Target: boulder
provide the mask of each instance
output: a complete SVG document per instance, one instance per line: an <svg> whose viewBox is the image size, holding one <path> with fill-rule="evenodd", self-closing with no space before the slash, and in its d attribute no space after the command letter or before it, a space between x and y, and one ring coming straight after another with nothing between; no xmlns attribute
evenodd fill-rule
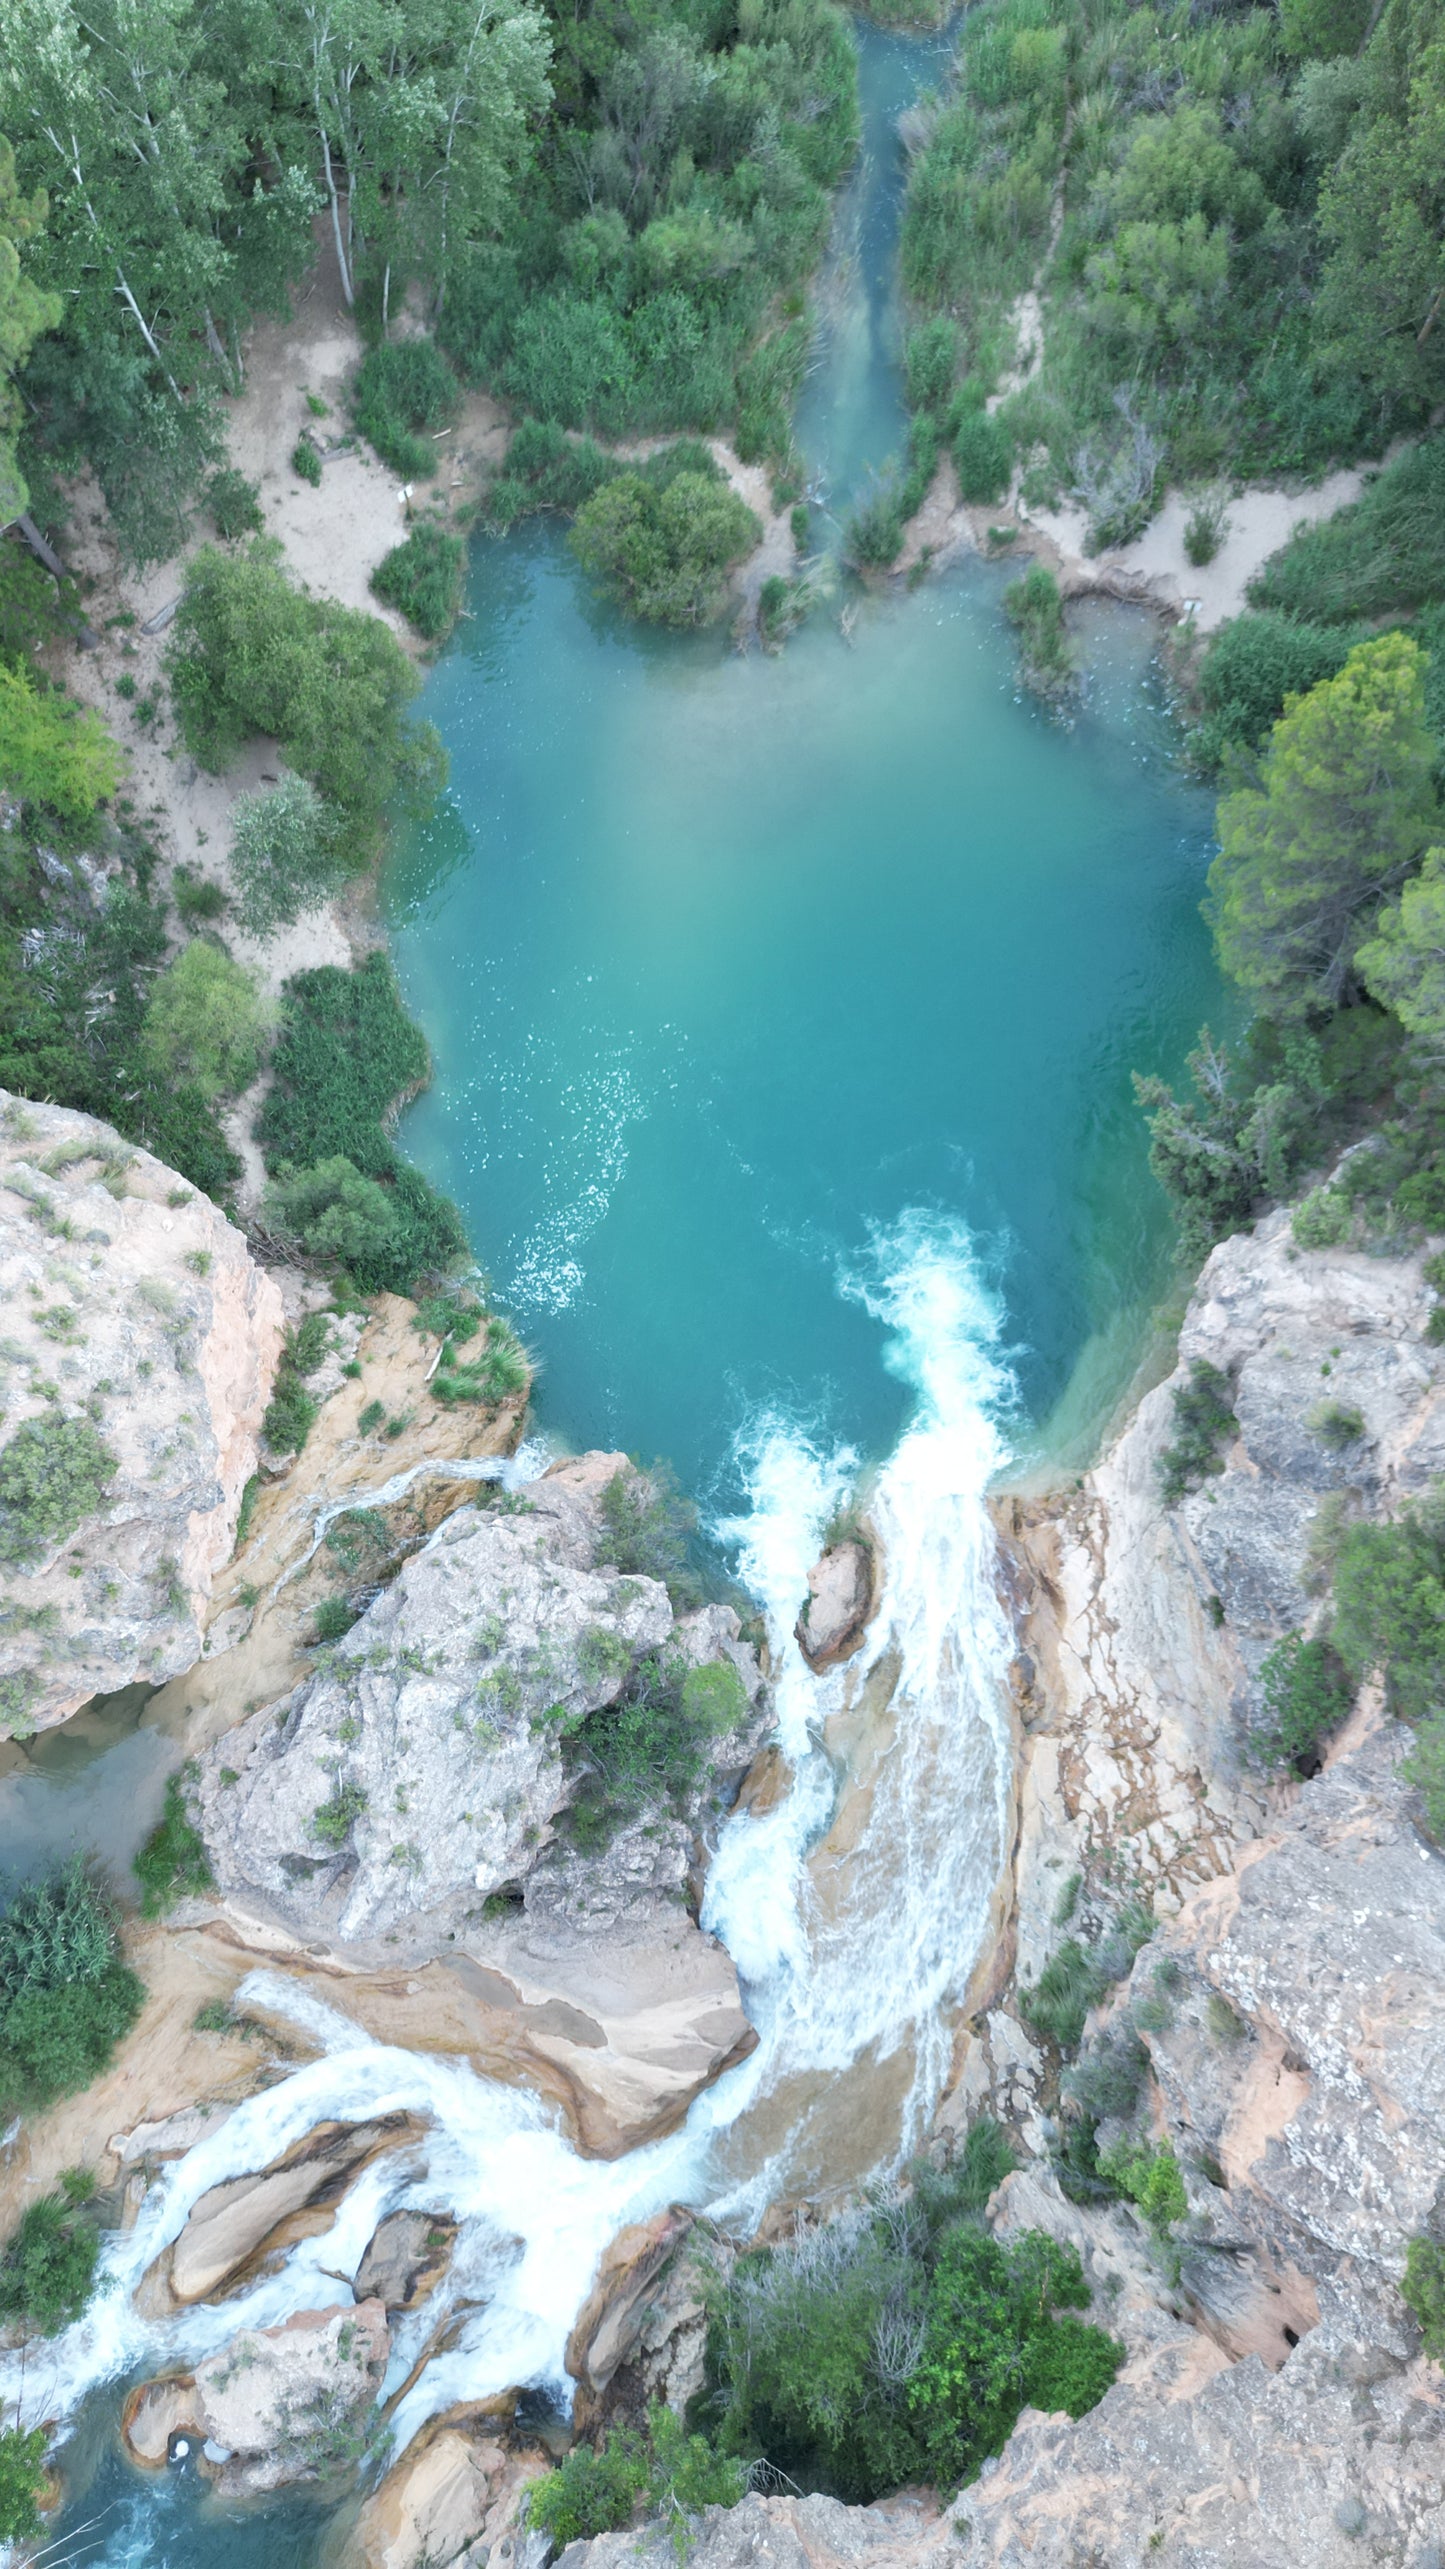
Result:
<svg viewBox="0 0 1445 2569"><path fill-rule="evenodd" d="M521 2507L530 2486L551 2467L547 2456L536 2448L514 2451L487 2432L485 2418L460 2415L436 2419L415 2438L361 2510L347 2556L361 2569L447 2569L463 2558L483 2564L490 2556L505 2561Z"/></svg>
<svg viewBox="0 0 1445 2569"><path fill-rule="evenodd" d="M681 2415L704 2385L708 2319L707 2286L729 2273L737 2251L725 2236L681 2207L673 2207L642 2223L627 2226L609 2246L574 2326L564 2360L575 2382L574 2425L579 2433L594 2434L619 2419L638 2424L659 2400Z"/></svg>
<svg viewBox="0 0 1445 2569"><path fill-rule="evenodd" d="M243 1236L207 1198L95 1118L0 1093L0 1354L4 1360L3 1456L19 1441L64 1488L63 1501L41 1521L13 1503L0 1507L0 1550L10 1611L0 1688L0 1732L22 1738L63 1720L93 1695L174 1676L198 1660L212 1580L232 1549L243 1489L256 1467L260 1430L283 1340L282 1301L274 1283L252 1260ZM69 1453L60 1476L39 1449L69 1431Z"/></svg>
<svg viewBox="0 0 1445 2569"><path fill-rule="evenodd" d="M626 1459L602 1454L555 1467L503 1507L489 1501L453 1514L282 1706L268 1704L218 1740L203 1760L198 1795L201 1824L220 1891L255 1899L299 1934L378 1947L377 1959L418 1959L444 1949L495 1894L526 1882L529 1898L566 1912L582 1902L589 1925L677 1893L687 1880L699 1818L652 1813L581 1862L548 1844L578 1781L564 1746L589 1714L616 1700L643 1658L656 1652L729 1663L739 1674L746 1714L736 1737L713 1744L719 1776L739 1776L756 1744L762 1676L730 1610L714 1606L676 1621L663 1584L610 1567L598 1494Z"/></svg>
<svg viewBox="0 0 1445 2569"><path fill-rule="evenodd" d="M417 2308L428 2298L446 2273L458 2225L448 2214L398 2210L383 2217L363 2254L353 2285L358 2300L380 2299L389 2318Z"/></svg>
<svg viewBox="0 0 1445 2569"><path fill-rule="evenodd" d="M859 1648L876 1607L873 1552L869 1544L852 1537L827 1548L808 1574L808 1598L795 1626L795 1636L808 1665L818 1672L842 1662Z"/></svg>
<svg viewBox="0 0 1445 2569"><path fill-rule="evenodd" d="M227 2496L249 2495L332 2476L365 2446L389 2356L389 2336L381 2303L371 2302L299 2312L272 2329L243 2329L221 2350L197 2365L194 2375L148 2384L127 2403L122 2432L133 2457L152 2466L167 2459L178 2431L195 2435L202 2443L202 2467Z"/></svg>
<svg viewBox="0 0 1445 2569"><path fill-rule="evenodd" d="M357 2176L376 2156L416 2139L423 2127L412 2116L398 2111L360 2124L323 2123L260 2172L225 2180L197 2198L179 2235L146 2277L149 2298L173 2307L224 2298L298 2239L330 2228L340 2199Z"/></svg>

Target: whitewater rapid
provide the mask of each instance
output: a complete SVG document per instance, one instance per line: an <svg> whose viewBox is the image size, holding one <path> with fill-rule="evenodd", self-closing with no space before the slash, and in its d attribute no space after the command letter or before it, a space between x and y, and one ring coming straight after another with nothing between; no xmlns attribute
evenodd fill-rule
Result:
<svg viewBox="0 0 1445 2569"><path fill-rule="evenodd" d="M473 2303L450 2350L431 2362L392 2420L398 2448L438 2408L527 2382L569 2397L563 2349L602 2252L622 2224L682 2200L747 2231L797 2169L777 2108L800 2079L845 2080L862 2065L903 2059L902 2098L874 2171L894 2165L922 2140L949 2063L949 2001L961 1993L980 1950L1003 1857L1009 1769L1004 1677L1012 1643L995 1587L995 1546L985 1493L1003 1459L1012 1382L999 1349L1000 1315L965 1227L937 1213L906 1212L838 1282L881 1326L884 1362L913 1392L913 1415L868 1501L887 1571L884 1602L861 1658L819 1681L791 1643L791 1626L825 1527L854 1484L859 1458L778 1412L752 1420L737 1444L750 1504L717 1527L767 1617L773 1642L779 1741L794 1771L792 1791L765 1817L736 1814L723 1826L709 1872L702 1919L733 1955L760 2043L750 2058L696 2100L680 2131L613 2164L579 2158L540 2099L483 2079L464 2063L382 2045L280 1974L253 1972L236 1997L288 2017L320 2047L319 2056L234 2110L220 2129L168 2169L146 2196L134 2228L106 2243L103 2287L82 2320L27 2365L0 2364L0 2400L30 2421L68 2416L99 2383L194 2363L246 2326L271 2326L297 2310L333 2302L385 2210L447 2207L461 2224L448 2281L424 2312L396 2326L389 2386L402 2382L446 2306ZM154 2324L133 2310L131 2292L208 2187L260 2167L324 2118L353 2119L401 2107L428 2119L425 2145L372 2164L342 2202L334 2227L235 2299ZM841 1778L825 1729L846 1714L850 1684L882 1664L894 1682L872 1737L862 1812L836 1862L818 1851L837 1815Z"/></svg>

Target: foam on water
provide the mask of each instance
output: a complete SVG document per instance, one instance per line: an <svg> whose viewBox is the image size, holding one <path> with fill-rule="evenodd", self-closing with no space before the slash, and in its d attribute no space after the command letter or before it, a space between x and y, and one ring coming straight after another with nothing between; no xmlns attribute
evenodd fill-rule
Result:
<svg viewBox="0 0 1445 2569"><path fill-rule="evenodd" d="M879 1476L871 1508L888 1568L884 1608L851 1675L885 1658L897 1666L887 1718L873 1745L866 1819L850 1845L845 1899L826 1900L809 1862L835 1811L840 1782L820 1728L845 1702L845 1671L814 1680L789 1635L823 1530L852 1484L858 1461L775 1413L753 1422L740 1446L752 1504L723 1530L772 1627L780 1740L795 1769L791 1793L765 1818L739 1814L724 1825L709 1875L703 1918L734 1954L761 2041L753 2055L697 2101L681 2131L612 2165L579 2158L541 2099L478 2077L466 2063L385 2046L281 1974L257 1971L237 1995L293 2020L321 2055L245 2103L151 2188L134 2228L106 2245L107 2288L25 2380L26 2415L66 2415L97 2382L196 2361L246 2325L270 2326L296 2309L332 2302L384 2209L446 2205L462 2224L444 2295L396 2331L391 2380L400 2383L447 2303L463 2313L454 2345L430 2364L393 2421L399 2443L448 2402L533 2381L566 2396L565 2341L603 2250L620 2226L676 2199L710 2205L745 2223L763 2210L782 2164L775 2143L738 2176L738 2128L785 2080L811 2068L845 2079L855 2062L914 2043L914 2071L887 2163L917 2143L940 2085L950 2049L946 2007L975 1961L1002 1852L1008 1764L1002 1680L1010 1643L993 1584L994 1551L984 1492L1004 1452L997 1420L1011 1389L996 1350L998 1318L965 1230L945 1217L910 1212L839 1282L885 1330L885 1358L916 1390L915 1417ZM342 2203L335 2226L233 2300L153 2324L133 2310L131 2292L209 2186L264 2165L324 2118L351 2120L401 2107L428 2120L425 2147L376 2162ZM0 2402L14 2404L21 2382L14 2360L0 2364Z"/></svg>

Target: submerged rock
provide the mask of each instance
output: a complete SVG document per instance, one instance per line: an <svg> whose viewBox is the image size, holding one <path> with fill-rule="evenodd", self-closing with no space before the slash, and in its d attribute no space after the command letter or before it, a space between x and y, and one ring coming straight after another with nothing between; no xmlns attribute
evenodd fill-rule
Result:
<svg viewBox="0 0 1445 2569"><path fill-rule="evenodd" d="M255 1898L290 1927L344 1944L382 1940L414 1957L438 1949L497 1897L527 1886L528 1903L611 1922L639 1899L675 1896L688 1879L697 1817L653 1810L582 1856L552 1845L554 1827L578 1790L579 1770L567 1747L589 1715L618 1700L646 1658L725 1666L739 1708L736 1734L709 1743L715 1767L697 1807L743 1770L756 1743L761 1674L730 1610L715 1606L677 1620L663 1584L612 1567L598 1495L627 1459L593 1454L555 1467L509 1503L463 1508L448 1520L283 1704L266 1706L220 1739L202 1761L200 1820L220 1891Z"/></svg>
<svg viewBox="0 0 1445 2569"><path fill-rule="evenodd" d="M0 1735L23 1737L63 1720L93 1695L175 1676L198 1660L212 1580L231 1552L243 1490L256 1466L260 1428L282 1346L282 1303L275 1283L252 1260L243 1236L207 1198L93 1117L0 1094L0 1340L5 1389L0 1472L0 1560L8 1615L0 1697Z"/></svg>
<svg viewBox="0 0 1445 2569"><path fill-rule="evenodd" d="M874 1561L871 1545L852 1537L826 1549L808 1575L809 1596L795 1627L795 1637L808 1664L816 1673L844 1661L859 1648L876 1607Z"/></svg>

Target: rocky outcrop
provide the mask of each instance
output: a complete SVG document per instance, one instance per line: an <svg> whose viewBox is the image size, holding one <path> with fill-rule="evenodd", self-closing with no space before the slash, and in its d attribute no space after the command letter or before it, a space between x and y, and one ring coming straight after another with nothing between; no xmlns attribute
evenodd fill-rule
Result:
<svg viewBox="0 0 1445 2569"><path fill-rule="evenodd" d="M756 1744L761 1674L730 1610L714 1607L677 1620L661 1582L611 1567L599 1495L627 1460L598 1454L557 1466L512 1499L462 1509L449 1518L283 1704L265 1706L221 1738L202 1763L200 1817L218 1886L306 1934L344 1946L378 1944L409 1958L438 1950L497 1897L526 1888L528 1905L609 1923L639 1900L674 1897L688 1880L698 1821L651 1810L607 1845L576 1859L552 1842L557 1821L576 1793L582 1766L568 1747L590 1715L617 1700L647 1657L726 1667L739 1711L736 1735L709 1743L716 1771L737 1781Z"/></svg>
<svg viewBox="0 0 1445 2569"><path fill-rule="evenodd" d="M95 1694L171 1677L197 1660L214 1576L229 1556L282 1344L279 1292L217 1206L95 1118L0 1094L0 1353L4 1367L4 1445L0 1449L0 1560L5 1610L0 1665L0 1731L17 1738L60 1721Z"/></svg>
<svg viewBox="0 0 1445 2569"><path fill-rule="evenodd" d="M346 2556L359 2569L448 2569L461 2560L481 2569L491 2560L503 2569L509 2558L521 2556L522 2543L516 2529L521 2508L532 2483L551 2467L548 2456L536 2447L519 2450L499 2440L485 2416L461 2413L435 2420L418 2435L361 2510Z"/></svg>
<svg viewBox="0 0 1445 2569"><path fill-rule="evenodd" d="M681 2416L704 2385L710 2291L728 2276L738 2251L732 2241L684 2208L673 2206L644 2222L626 2226L609 2246L575 2322L566 2351L566 2368L575 2381L574 2424L579 2433L594 2433L620 2419L638 2425L659 2400Z"/></svg>
<svg viewBox="0 0 1445 2569"><path fill-rule="evenodd" d="M385 2215L368 2244L353 2280L357 2300L380 2299L389 2319L419 2307L430 2296L446 2273L458 2225L448 2214L401 2210Z"/></svg>
<svg viewBox="0 0 1445 2569"><path fill-rule="evenodd" d="M874 1556L870 1545L854 1537L829 1546L808 1574L808 1597L795 1627L795 1637L806 1661L816 1673L847 1660L861 1645L869 1622L876 1609Z"/></svg>
<svg viewBox="0 0 1445 2569"><path fill-rule="evenodd" d="M408 2114L397 2112L357 2124L320 2124L262 2171L225 2180L197 2198L180 2232L147 2277L141 2292L157 2310L225 2298L302 2238L331 2228L337 2205L357 2176L379 2155L416 2140L422 2127Z"/></svg>
<svg viewBox="0 0 1445 2569"><path fill-rule="evenodd" d="M225 2348L198 2365L193 2375L158 2380L130 2397L123 2421L123 2437L133 2458L153 2467L175 2454L178 2437L201 2444L201 2466L227 2496L252 2495L307 2481L332 2479L364 2450L391 2349L382 2304L372 2299L353 2306L300 2311L275 2328L242 2330Z"/></svg>

